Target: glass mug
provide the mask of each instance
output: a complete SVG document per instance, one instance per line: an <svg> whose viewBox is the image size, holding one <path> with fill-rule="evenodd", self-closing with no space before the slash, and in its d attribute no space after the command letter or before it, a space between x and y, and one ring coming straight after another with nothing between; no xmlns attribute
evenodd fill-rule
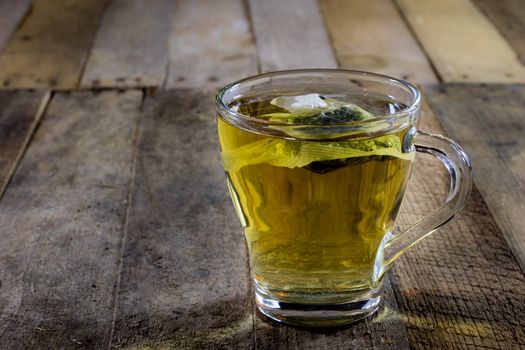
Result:
<svg viewBox="0 0 525 350"><path fill-rule="evenodd" d="M249 251L256 303L260 311L274 320L297 325L323 327L340 325L358 320L374 313L380 305L382 278L392 262L408 248L447 222L464 206L472 186L470 160L460 146L450 139L417 130L420 108L420 94L416 87L403 81L382 75L350 70L309 69L266 73L235 82L221 89L216 98L219 141L229 190L239 218L244 229ZM429 153L441 160L450 173L450 193L442 206L403 232L393 233L394 222L403 197L416 152Z"/></svg>

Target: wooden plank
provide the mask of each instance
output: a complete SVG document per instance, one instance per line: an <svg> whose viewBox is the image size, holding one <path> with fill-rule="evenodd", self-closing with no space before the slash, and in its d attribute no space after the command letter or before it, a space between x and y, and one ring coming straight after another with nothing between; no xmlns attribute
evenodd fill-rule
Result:
<svg viewBox="0 0 525 350"><path fill-rule="evenodd" d="M50 98L50 93L27 91L2 91L0 94L0 197L2 196L8 183L18 164L38 122Z"/></svg>
<svg viewBox="0 0 525 350"><path fill-rule="evenodd" d="M2 228L2 243L0 247L0 342L4 349L40 348L53 349L106 348L112 319L113 291L120 255L120 247L131 178L134 140L142 94L136 90L123 93L107 92L97 94L82 92L55 95L15 175L0 204L0 224Z"/></svg>
<svg viewBox="0 0 525 350"><path fill-rule="evenodd" d="M166 85L167 88L179 87L180 88L219 87L238 79L257 73L256 53L244 4L242 0L202 0L198 1L186 0L176 1L173 23L173 29L170 39L170 56L169 73Z"/></svg>
<svg viewBox="0 0 525 350"><path fill-rule="evenodd" d="M177 90L148 97L145 103L145 116L142 125L127 235L124 247L123 266L112 347L130 344L141 346L183 348L246 348L252 345L252 301L246 248L242 231L230 200L220 159L214 116L213 94Z"/></svg>
<svg viewBox="0 0 525 350"><path fill-rule="evenodd" d="M290 0L286 1L274 0L249 0L253 27L255 33L261 69L263 72L277 70L303 68L336 68L337 64L332 51L329 37L326 31L320 11L316 0Z"/></svg>
<svg viewBox="0 0 525 350"><path fill-rule="evenodd" d="M497 0L474 0L477 5L481 10L494 24L501 33L509 42L516 52L517 52L522 64L525 64L525 40L523 40L525 36L525 21L522 19L525 18L525 7L522 0L507 0L503 1Z"/></svg>
<svg viewBox="0 0 525 350"><path fill-rule="evenodd" d="M448 82L525 82L525 67L520 63L514 50L489 21L470 0L396 0L408 22L432 61L443 81Z"/></svg>
<svg viewBox="0 0 525 350"><path fill-rule="evenodd" d="M167 43L172 15L172 2L168 0L158 0L153 2L146 0L113 0L109 5L105 13L83 76L81 84L84 87L158 87L163 84L166 73L168 61Z"/></svg>
<svg viewBox="0 0 525 350"><path fill-rule="evenodd" d="M21 0L17 1L7 0L0 0L0 52L9 39L11 35L17 27L19 23L27 12L30 7L32 0Z"/></svg>
<svg viewBox="0 0 525 350"><path fill-rule="evenodd" d="M524 109L525 111L525 85L469 85L463 86L453 85L429 88L429 97L434 109L440 118L448 133L462 143L472 157L475 168L475 180L488 206L522 268L525 271L525 195L525 142L523 138L525 130Z"/></svg>
<svg viewBox="0 0 525 350"><path fill-rule="evenodd" d="M32 9L5 48L0 58L0 87L9 88L39 88L72 89L77 86L92 41L107 0L35 0Z"/></svg>
<svg viewBox="0 0 525 350"><path fill-rule="evenodd" d="M390 0L322 0L320 3L339 64L341 68L371 71L401 78L416 83L426 83L437 82L436 77L425 55L413 37L396 8Z"/></svg>
<svg viewBox="0 0 525 350"><path fill-rule="evenodd" d="M405 320L411 348L418 349L517 349L525 346L525 278L478 191L474 188L466 208L448 224L407 252L394 264L390 275L399 310L389 316ZM434 159L418 156L413 171L398 222L401 227L406 227L436 208L446 195L448 187L446 177L440 176L444 167ZM442 133L442 129L427 107L423 113L421 129ZM463 101L473 104L463 96ZM448 98L442 105L448 105ZM473 166L478 167L475 160Z"/></svg>

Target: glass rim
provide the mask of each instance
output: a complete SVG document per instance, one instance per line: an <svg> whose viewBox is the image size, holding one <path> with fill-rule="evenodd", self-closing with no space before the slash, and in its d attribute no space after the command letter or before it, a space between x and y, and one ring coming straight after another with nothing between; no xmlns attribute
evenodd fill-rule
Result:
<svg viewBox="0 0 525 350"><path fill-rule="evenodd" d="M421 95L417 87L407 81L382 74L358 70L342 69L321 69L311 68L309 69L298 69L282 70L262 73L243 78L226 85L220 89L216 95L215 101L218 112L222 116L221 112L242 120L249 121L262 125L297 126L320 127L332 127L374 123L386 120L395 120L411 114L420 106ZM267 77L276 76L276 75L283 76L291 74L299 74L302 73L337 73L357 75L365 78L367 77L376 78L401 85L411 92L411 101L403 109L387 115L379 115L369 119L357 121L351 121L322 125L324 124L316 124L296 123L277 121L273 121L249 116L238 112L229 107L224 101L224 97L227 92L241 84Z"/></svg>

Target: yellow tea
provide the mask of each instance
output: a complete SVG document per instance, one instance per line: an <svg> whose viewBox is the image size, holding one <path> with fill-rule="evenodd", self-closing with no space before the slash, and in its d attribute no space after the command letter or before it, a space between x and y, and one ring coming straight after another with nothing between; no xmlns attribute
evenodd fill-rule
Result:
<svg viewBox="0 0 525 350"><path fill-rule="evenodd" d="M312 302L336 302L378 287L382 271L382 248L388 239L402 199L412 164L413 154L403 152L403 139L408 130L407 126L370 137L341 135L336 139L324 139L310 135L307 126L333 124L370 119L387 111L391 112L405 107L389 101L348 97L331 98L314 94L300 96L270 96L257 100L237 100L230 107L247 116L284 123L273 126L282 136L268 135L251 132L232 125L219 116L218 131L229 189L237 212L244 227L251 258L252 272L258 289L287 301L301 300L304 304L305 296L316 295Z"/></svg>

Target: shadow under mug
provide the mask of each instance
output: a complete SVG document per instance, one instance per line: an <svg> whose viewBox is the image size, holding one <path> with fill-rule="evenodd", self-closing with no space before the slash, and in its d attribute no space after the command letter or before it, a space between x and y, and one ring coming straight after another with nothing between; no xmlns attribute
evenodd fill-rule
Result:
<svg viewBox="0 0 525 350"><path fill-rule="evenodd" d="M240 80L221 89L216 98L219 140L230 193L245 234L248 246L257 307L262 313L275 320L292 324L318 327L335 326L355 321L375 313L380 304L382 278L395 259L410 247L448 221L464 206L470 192L472 182L470 160L459 145L446 137L430 134L417 129L420 111L420 94L416 87L404 81L381 75L351 70L309 69L267 73ZM314 94L355 101L388 101L402 107L386 109L384 113L365 120L326 124L301 124L258 118L238 108L244 104L266 107L263 102L275 97ZM392 232L416 152L428 153L438 158L450 173L450 191L443 205L402 232Z"/></svg>

